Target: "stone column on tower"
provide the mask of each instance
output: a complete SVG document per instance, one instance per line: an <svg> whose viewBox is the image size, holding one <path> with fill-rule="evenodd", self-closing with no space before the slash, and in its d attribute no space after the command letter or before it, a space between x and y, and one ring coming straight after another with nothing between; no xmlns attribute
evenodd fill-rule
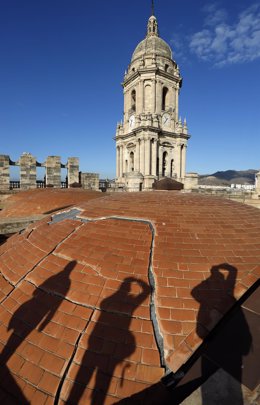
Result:
<svg viewBox="0 0 260 405"><path fill-rule="evenodd" d="M117 145L116 150L116 176L118 179L119 175L119 148Z"/></svg>
<svg viewBox="0 0 260 405"><path fill-rule="evenodd" d="M120 177L123 177L123 145L120 145Z"/></svg>
<svg viewBox="0 0 260 405"><path fill-rule="evenodd" d="M126 163L126 151L125 144L122 148L122 168L123 174L125 174L127 170Z"/></svg>
<svg viewBox="0 0 260 405"><path fill-rule="evenodd" d="M177 179L179 182L181 175L181 143L179 142L178 141L176 145L175 158L175 171L177 175Z"/></svg>
<svg viewBox="0 0 260 405"><path fill-rule="evenodd" d="M157 157L157 140L155 139L153 139L152 144L151 162L151 174L154 176L156 176Z"/></svg>
<svg viewBox="0 0 260 405"><path fill-rule="evenodd" d="M151 139L147 138L145 140L145 175L150 175L150 140Z"/></svg>
<svg viewBox="0 0 260 405"><path fill-rule="evenodd" d="M141 138L140 143L140 171L144 176L145 170L145 142L144 138Z"/></svg>
<svg viewBox="0 0 260 405"><path fill-rule="evenodd" d="M162 82L158 80L157 79L156 86L156 113L161 113L162 103Z"/></svg>
<svg viewBox="0 0 260 405"><path fill-rule="evenodd" d="M138 139L137 138L136 145L135 162L135 171L139 172L140 170L140 140Z"/></svg>
<svg viewBox="0 0 260 405"><path fill-rule="evenodd" d="M143 113L144 109L144 82L142 79L140 82L140 107L139 109L140 113Z"/></svg>
<svg viewBox="0 0 260 405"><path fill-rule="evenodd" d="M162 178L162 166L163 162L162 164L163 157L162 155L163 155L162 147L163 146L159 145L158 152L158 173L159 179Z"/></svg>
<svg viewBox="0 0 260 405"><path fill-rule="evenodd" d="M175 118L176 122L178 122L179 106L179 87L176 83L175 88Z"/></svg>
<svg viewBox="0 0 260 405"><path fill-rule="evenodd" d="M152 104L151 102L152 109L152 113L155 113L156 111L156 80L153 79L152 82Z"/></svg>
<svg viewBox="0 0 260 405"><path fill-rule="evenodd" d="M182 165L181 170L181 178L184 180L186 172L186 153L187 145L185 144L183 144L181 148L182 157L181 158Z"/></svg>

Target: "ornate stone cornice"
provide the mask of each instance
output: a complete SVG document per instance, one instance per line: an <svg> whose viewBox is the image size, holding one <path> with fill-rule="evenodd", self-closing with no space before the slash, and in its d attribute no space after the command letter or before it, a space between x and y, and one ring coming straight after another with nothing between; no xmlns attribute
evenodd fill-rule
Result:
<svg viewBox="0 0 260 405"><path fill-rule="evenodd" d="M143 74L150 73L148 74L154 73L155 75L154 79L155 78L158 80L157 76L165 78L175 82L176 83L180 83L181 88L182 78L183 77L177 76L174 73L166 72L160 68L151 66L152 67L146 67L141 69L137 69L135 72L131 72L131 71L127 74L123 83L121 83L122 87L126 87L126 86L137 78L142 76Z"/></svg>

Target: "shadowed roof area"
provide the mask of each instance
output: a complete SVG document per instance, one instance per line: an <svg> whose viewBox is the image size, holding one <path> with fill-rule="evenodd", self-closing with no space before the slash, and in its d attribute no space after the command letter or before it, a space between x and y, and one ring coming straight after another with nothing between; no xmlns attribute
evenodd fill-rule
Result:
<svg viewBox="0 0 260 405"><path fill-rule="evenodd" d="M66 219L63 215L53 222L50 217L28 227L22 234L11 237L0 248L0 361L5 378L1 388L6 397L16 398L17 403L97 404L109 405L142 391L159 381L167 369L177 371L190 357L223 316L260 276L260 210L223 199L175 192L157 191L146 193L115 194L75 204L77 209ZM208 302L201 312L202 300Z"/></svg>
<svg viewBox="0 0 260 405"><path fill-rule="evenodd" d="M182 183L170 178L166 178L159 180L155 180L155 182L153 184L153 189L156 190L182 190L184 186L183 185Z"/></svg>

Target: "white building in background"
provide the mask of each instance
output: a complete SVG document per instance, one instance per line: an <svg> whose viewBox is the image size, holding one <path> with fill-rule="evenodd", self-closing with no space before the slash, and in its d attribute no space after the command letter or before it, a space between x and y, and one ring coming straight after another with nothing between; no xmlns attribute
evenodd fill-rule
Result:
<svg viewBox="0 0 260 405"><path fill-rule="evenodd" d="M245 184L231 184L231 189L235 189L244 190L250 191L255 190L255 185Z"/></svg>

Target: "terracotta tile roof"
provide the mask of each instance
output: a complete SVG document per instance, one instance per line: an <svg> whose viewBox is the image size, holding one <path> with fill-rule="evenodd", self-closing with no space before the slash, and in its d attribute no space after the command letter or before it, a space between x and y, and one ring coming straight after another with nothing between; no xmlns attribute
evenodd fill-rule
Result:
<svg viewBox="0 0 260 405"><path fill-rule="evenodd" d="M170 192L146 193L117 194L76 204L80 213L74 218L52 222L50 217L30 226L23 234L11 237L0 249L0 327L1 363L5 362L6 383L3 388L5 393L32 404L52 403L59 398L60 403L74 403L113 404L158 382L167 368L176 371L186 362L222 317L260 276L260 210L223 199Z"/></svg>
<svg viewBox="0 0 260 405"><path fill-rule="evenodd" d="M44 189L39 189L23 191L17 193L11 196L5 201L4 208L0 213L0 218L9 218L13 217L17 218L43 214L56 211L60 209L74 205L83 201L87 201L93 199L103 197L102 193L98 192L79 189L57 189L48 188Z"/></svg>

